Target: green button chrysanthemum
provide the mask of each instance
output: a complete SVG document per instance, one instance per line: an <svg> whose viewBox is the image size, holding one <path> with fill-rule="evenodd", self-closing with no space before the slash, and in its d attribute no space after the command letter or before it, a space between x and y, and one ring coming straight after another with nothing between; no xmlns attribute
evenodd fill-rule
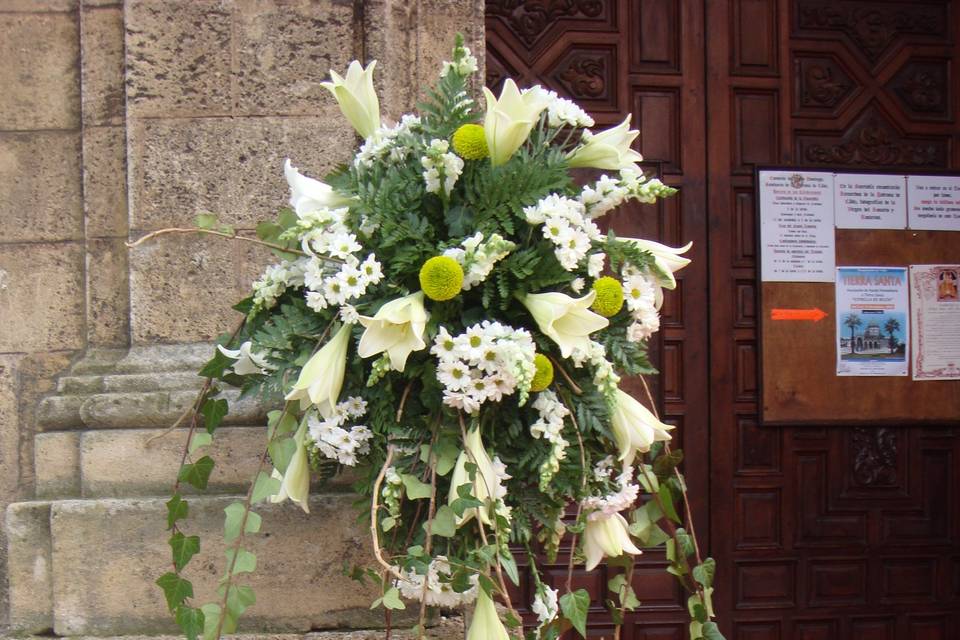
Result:
<svg viewBox="0 0 960 640"><path fill-rule="evenodd" d="M624 301L624 296L621 283L616 279L608 276L604 276L596 280L593 284L593 288L596 293L596 297L591 307L593 311L602 316L607 317L611 317L617 314L622 308Z"/></svg>
<svg viewBox="0 0 960 640"><path fill-rule="evenodd" d="M462 267L454 258L447 256L436 256L427 260L423 265L419 273L419 279L422 290L427 297L435 301L445 301L454 298L460 291L463 283L464 275Z"/></svg>
<svg viewBox="0 0 960 640"><path fill-rule="evenodd" d="M469 160L479 160L485 158L489 155L489 151L486 140L484 129L481 125L473 124L465 124L458 128L454 134L452 140L454 151L463 158Z"/></svg>
<svg viewBox="0 0 960 640"><path fill-rule="evenodd" d="M545 390L552 383L554 375L553 365L545 355L538 353L534 356L535 374L532 380L530 388L530 392L539 392Z"/></svg>

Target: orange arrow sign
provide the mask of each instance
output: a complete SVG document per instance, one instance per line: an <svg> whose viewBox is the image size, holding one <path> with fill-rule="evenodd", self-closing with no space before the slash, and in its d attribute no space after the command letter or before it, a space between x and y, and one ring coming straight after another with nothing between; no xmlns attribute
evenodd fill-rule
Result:
<svg viewBox="0 0 960 640"><path fill-rule="evenodd" d="M829 315L818 308L812 309L771 309L771 320L782 320L805 321L810 321L817 322Z"/></svg>

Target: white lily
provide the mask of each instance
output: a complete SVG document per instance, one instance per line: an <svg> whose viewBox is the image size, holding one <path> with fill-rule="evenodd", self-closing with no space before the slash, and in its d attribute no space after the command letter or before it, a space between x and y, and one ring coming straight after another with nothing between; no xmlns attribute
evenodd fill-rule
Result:
<svg viewBox="0 0 960 640"><path fill-rule="evenodd" d="M330 71L331 81L320 83L334 95L342 112L360 135L364 138L369 138L380 126L380 113L379 102L373 84L373 74L376 64L374 59L365 69L358 61L354 60L350 64L345 78L334 71Z"/></svg>
<svg viewBox="0 0 960 640"><path fill-rule="evenodd" d="M303 217L308 214L323 208L334 208L346 206L351 202L351 198L340 195L329 185L315 179L302 175L292 164L290 160L286 159L284 165L284 174L291 191L289 203L299 217Z"/></svg>
<svg viewBox="0 0 960 640"><path fill-rule="evenodd" d="M688 265L692 261L680 255L692 248L692 241L681 247L674 248L654 241L635 238L618 238L622 240L634 243L637 247L652 254L659 272L656 276L659 284L663 287L671 290L676 288L676 280L673 274Z"/></svg>
<svg viewBox="0 0 960 640"><path fill-rule="evenodd" d="M505 164L527 139L540 114L549 102L549 95L544 91L529 90L522 93L512 79L507 79L498 99L487 87L483 88L487 107L483 128L493 166Z"/></svg>
<svg viewBox="0 0 960 640"><path fill-rule="evenodd" d="M594 134L588 130L583 133L583 144L568 154L569 167L588 167L612 170L629 169L639 171L635 163L642 161L642 155L629 147L639 134L639 130L629 130L632 115L628 115L622 123L610 129Z"/></svg>
<svg viewBox="0 0 960 640"><path fill-rule="evenodd" d="M218 349L223 355L236 361L232 367L233 372L238 375L261 374L272 368L266 360L262 353L254 353L251 351L252 345L252 341L247 341L240 345L239 349L234 350L226 349L222 345L218 345Z"/></svg>
<svg viewBox="0 0 960 640"><path fill-rule="evenodd" d="M615 513L608 515L598 511L593 513L588 517L583 538L583 549L586 560L586 570L591 571L599 564L604 557L615 558L627 553L637 555L643 552L633 544L628 531L628 524L622 515Z"/></svg>
<svg viewBox="0 0 960 640"><path fill-rule="evenodd" d="M302 369L297 381L285 399L289 401L299 399L302 411L312 404L317 405L317 409L326 419L333 415L333 410L337 403L342 386L345 371L346 359L351 329L351 324L344 324L328 343L309 359Z"/></svg>
<svg viewBox="0 0 960 640"><path fill-rule="evenodd" d="M582 298L573 298L558 292L551 292L525 295L521 300L534 318L542 332L556 342L560 347L562 356L567 359L575 349L586 350L590 344L590 333L606 328L609 324L609 320L589 310L596 296L596 292L592 290Z"/></svg>
<svg viewBox="0 0 960 640"><path fill-rule="evenodd" d="M464 446L456 462L451 478L451 484L448 499L448 504L452 504L459 496L457 489L462 486L471 484L470 476L466 468L466 462L473 462L477 467L471 493L476 499L484 503L484 507L476 507L465 510L463 515L455 519L458 527L467 522L475 516L479 516L480 521L487 526L492 524L488 511L489 502L496 499L501 492L500 483L493 462L484 448L479 429L475 428L468 432Z"/></svg>
<svg viewBox="0 0 960 640"><path fill-rule="evenodd" d="M423 305L424 294L421 290L417 292L385 303L373 317L360 316L359 321L366 328L358 344L358 353L363 359L384 352L388 353L392 368L397 371L403 371L410 352L423 349L426 345L423 337L429 315Z"/></svg>
<svg viewBox="0 0 960 640"><path fill-rule="evenodd" d="M479 589L471 624L467 633L466 640L510 640L509 634L498 616L494 602L483 589Z"/></svg>
<svg viewBox="0 0 960 640"><path fill-rule="evenodd" d="M669 432L673 427L660 421L645 406L628 394L618 389L615 395L615 404L611 418L613 432L616 443L620 452L619 460L623 461L626 466L632 465L637 453L648 452L654 441L668 441L672 438Z"/></svg>
<svg viewBox="0 0 960 640"><path fill-rule="evenodd" d="M288 498L302 508L305 512L309 514L309 504L310 469L305 442L307 427L307 421L303 420L293 438L296 448L284 474L280 474L278 470L274 469L272 476L282 481L278 493L271 497L271 502L278 503Z"/></svg>

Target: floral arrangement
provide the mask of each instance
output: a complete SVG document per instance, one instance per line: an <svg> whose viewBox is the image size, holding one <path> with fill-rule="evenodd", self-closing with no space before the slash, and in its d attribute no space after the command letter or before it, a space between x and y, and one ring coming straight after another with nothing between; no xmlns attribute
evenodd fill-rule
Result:
<svg viewBox="0 0 960 640"><path fill-rule="evenodd" d="M538 86L521 90L509 79L498 97L485 88L485 111L467 93L477 62L460 39L418 115L406 114L396 124L383 124L373 83L374 64L351 63L347 74L323 83L364 141L352 161L318 181L285 164L291 206L257 227L257 238L242 237L205 215L194 231L265 244L279 256L236 307L246 317L201 372L208 380L192 409L190 435L167 514L174 568L158 580L171 611L190 640L231 633L256 596L241 580L257 563L244 541L260 529L259 503L290 501L308 512L311 476L327 479L344 467L354 467L369 524L377 568L354 570L357 579L372 578L383 588L375 605L390 610L419 605L422 636L426 606L463 607L472 612L469 640L503 639L522 634L521 620L510 600L508 582L520 584L516 554L523 554L536 591L530 635L551 640L572 627L585 636L589 597L585 590L544 583L535 564L539 553L555 560L564 539L570 543L570 570L582 562L591 571L603 560L624 569L610 581L608 606L619 631L625 613L639 606L632 588L633 557L646 548L665 545L669 568L688 591L691 638L720 638L710 605L715 562L700 558L679 465L683 454L669 447L671 427L620 387L623 377L655 373L647 359L646 340L658 330L663 290L676 287L673 273L688 263L682 249L601 232L597 221L628 199L651 203L676 191L641 172L629 118L616 127L594 134L591 116L574 103ZM226 507L227 564L217 602L196 606L184 568L200 547L200 539L184 531L188 509L181 485L204 489L215 461L203 452L229 408L219 392L227 384L282 408L270 413L261 467L245 498ZM583 186L576 184L570 170L585 167L610 172Z"/></svg>

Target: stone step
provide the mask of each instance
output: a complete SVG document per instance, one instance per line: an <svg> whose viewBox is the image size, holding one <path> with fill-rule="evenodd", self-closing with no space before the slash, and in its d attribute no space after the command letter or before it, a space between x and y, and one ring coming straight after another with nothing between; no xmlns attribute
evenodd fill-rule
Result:
<svg viewBox="0 0 960 640"><path fill-rule="evenodd" d="M10 628L15 633L51 633L67 636L177 633L155 580L171 566L164 498L63 500L14 503L7 508ZM368 609L376 594L372 585L362 586L343 575L344 567L372 565L368 530L357 521L353 495L327 493L311 497L309 516L290 503L257 506L263 517L262 532L252 537L249 547L258 555L258 570L247 581L257 592L257 603L247 611L241 624L241 632L305 632L321 629L377 628L383 624L382 612ZM237 498L228 496L190 496L190 518L183 524L186 535L201 535L202 551L189 565L187 575L194 583L197 604L211 601L225 562L222 533L223 509ZM409 613L393 617L397 627L413 623Z"/></svg>

